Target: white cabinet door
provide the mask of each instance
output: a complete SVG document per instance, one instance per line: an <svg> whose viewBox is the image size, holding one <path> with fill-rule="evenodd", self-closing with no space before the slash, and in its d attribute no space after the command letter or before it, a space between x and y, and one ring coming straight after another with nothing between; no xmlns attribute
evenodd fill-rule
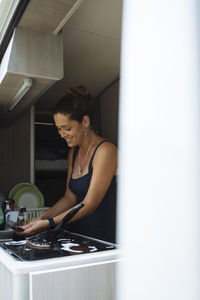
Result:
<svg viewBox="0 0 200 300"><path fill-rule="evenodd" d="M2 264L0 262L0 299L8 300L12 300L12 291L10 287L12 282L12 275L10 271Z"/></svg>
<svg viewBox="0 0 200 300"><path fill-rule="evenodd" d="M24 274L13 273L11 270L2 263L0 263L0 300L28 300L28 296L29 292L28 287L29 289L28 275ZM1 260L1 255L0 257L0 262Z"/></svg>
<svg viewBox="0 0 200 300"><path fill-rule="evenodd" d="M64 268L62 269L38 272L30 272L30 300L99 300L114 300L114 289L115 267L116 262L111 261L111 262L102 263L83 266L78 266L71 268Z"/></svg>

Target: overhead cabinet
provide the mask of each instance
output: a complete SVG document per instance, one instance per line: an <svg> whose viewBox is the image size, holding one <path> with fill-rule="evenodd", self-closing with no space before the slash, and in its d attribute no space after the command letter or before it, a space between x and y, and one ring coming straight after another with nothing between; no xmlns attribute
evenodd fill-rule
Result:
<svg viewBox="0 0 200 300"><path fill-rule="evenodd" d="M16 118L18 114L28 107L35 103L40 96L57 81L63 78L63 42L62 33L55 35L45 32L18 27L17 27L14 32L3 58L0 67L0 125L7 124ZM22 98L13 109L10 109L12 102L27 79L30 80L31 84L27 93Z"/></svg>

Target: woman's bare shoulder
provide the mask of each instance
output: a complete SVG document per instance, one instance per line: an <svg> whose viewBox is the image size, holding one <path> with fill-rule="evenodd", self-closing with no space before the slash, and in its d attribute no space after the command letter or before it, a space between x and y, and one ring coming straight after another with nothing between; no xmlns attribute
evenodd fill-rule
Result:
<svg viewBox="0 0 200 300"><path fill-rule="evenodd" d="M108 173L111 172L112 174L112 176L117 173L117 163L118 159L117 148L115 144L111 142L106 140L106 141L99 145L98 149L96 151L93 162L93 166L94 170L100 172L104 172Z"/></svg>
<svg viewBox="0 0 200 300"><path fill-rule="evenodd" d="M115 142L103 139L101 139L103 140L99 142L102 142L99 146L97 150L98 152L98 150L101 151L110 151L108 152L112 151L116 152L117 151L117 147Z"/></svg>
<svg viewBox="0 0 200 300"><path fill-rule="evenodd" d="M107 140L106 140L103 142L101 143L97 149L95 154L96 158L97 159L101 159L103 157L110 157L112 159L116 159L117 153L117 147L115 143ZM103 139L101 140L103 141Z"/></svg>

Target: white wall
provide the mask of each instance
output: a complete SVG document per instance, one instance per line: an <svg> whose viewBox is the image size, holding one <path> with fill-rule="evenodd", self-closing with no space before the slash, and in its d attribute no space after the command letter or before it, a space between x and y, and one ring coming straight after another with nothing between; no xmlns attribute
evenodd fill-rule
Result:
<svg viewBox="0 0 200 300"><path fill-rule="evenodd" d="M165 1L153 0L124 0L122 43L121 86L120 97L120 122L119 145L120 150L119 187L119 215L118 240L121 245L123 256L123 260L118 271L117 300L200 300L200 295L200 246L200 169L200 136L199 132L200 126L199 61L200 55L198 42L200 29L197 18L197 0L169 0Z"/></svg>

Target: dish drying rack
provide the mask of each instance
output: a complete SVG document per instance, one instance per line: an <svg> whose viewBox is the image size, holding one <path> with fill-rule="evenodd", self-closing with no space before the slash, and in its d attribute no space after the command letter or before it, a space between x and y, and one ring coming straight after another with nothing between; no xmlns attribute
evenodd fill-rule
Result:
<svg viewBox="0 0 200 300"><path fill-rule="evenodd" d="M29 223L30 221L38 216L45 211L48 210L48 207L43 207L41 208L32 208L34 209L28 208L27 207L26 212L24 212L24 220L25 224Z"/></svg>
<svg viewBox="0 0 200 300"><path fill-rule="evenodd" d="M49 207L43 207L41 208L26 208L26 210L27 211L23 212L24 216L24 225L28 224L31 220L35 218L45 211L49 209ZM13 217L14 217L14 220L12 221L16 221L17 220L18 212L19 214L19 209L15 209L14 211L10 211L6 213L6 219L9 214L11 217L12 213L14 216L12 217L10 218L13 219Z"/></svg>

